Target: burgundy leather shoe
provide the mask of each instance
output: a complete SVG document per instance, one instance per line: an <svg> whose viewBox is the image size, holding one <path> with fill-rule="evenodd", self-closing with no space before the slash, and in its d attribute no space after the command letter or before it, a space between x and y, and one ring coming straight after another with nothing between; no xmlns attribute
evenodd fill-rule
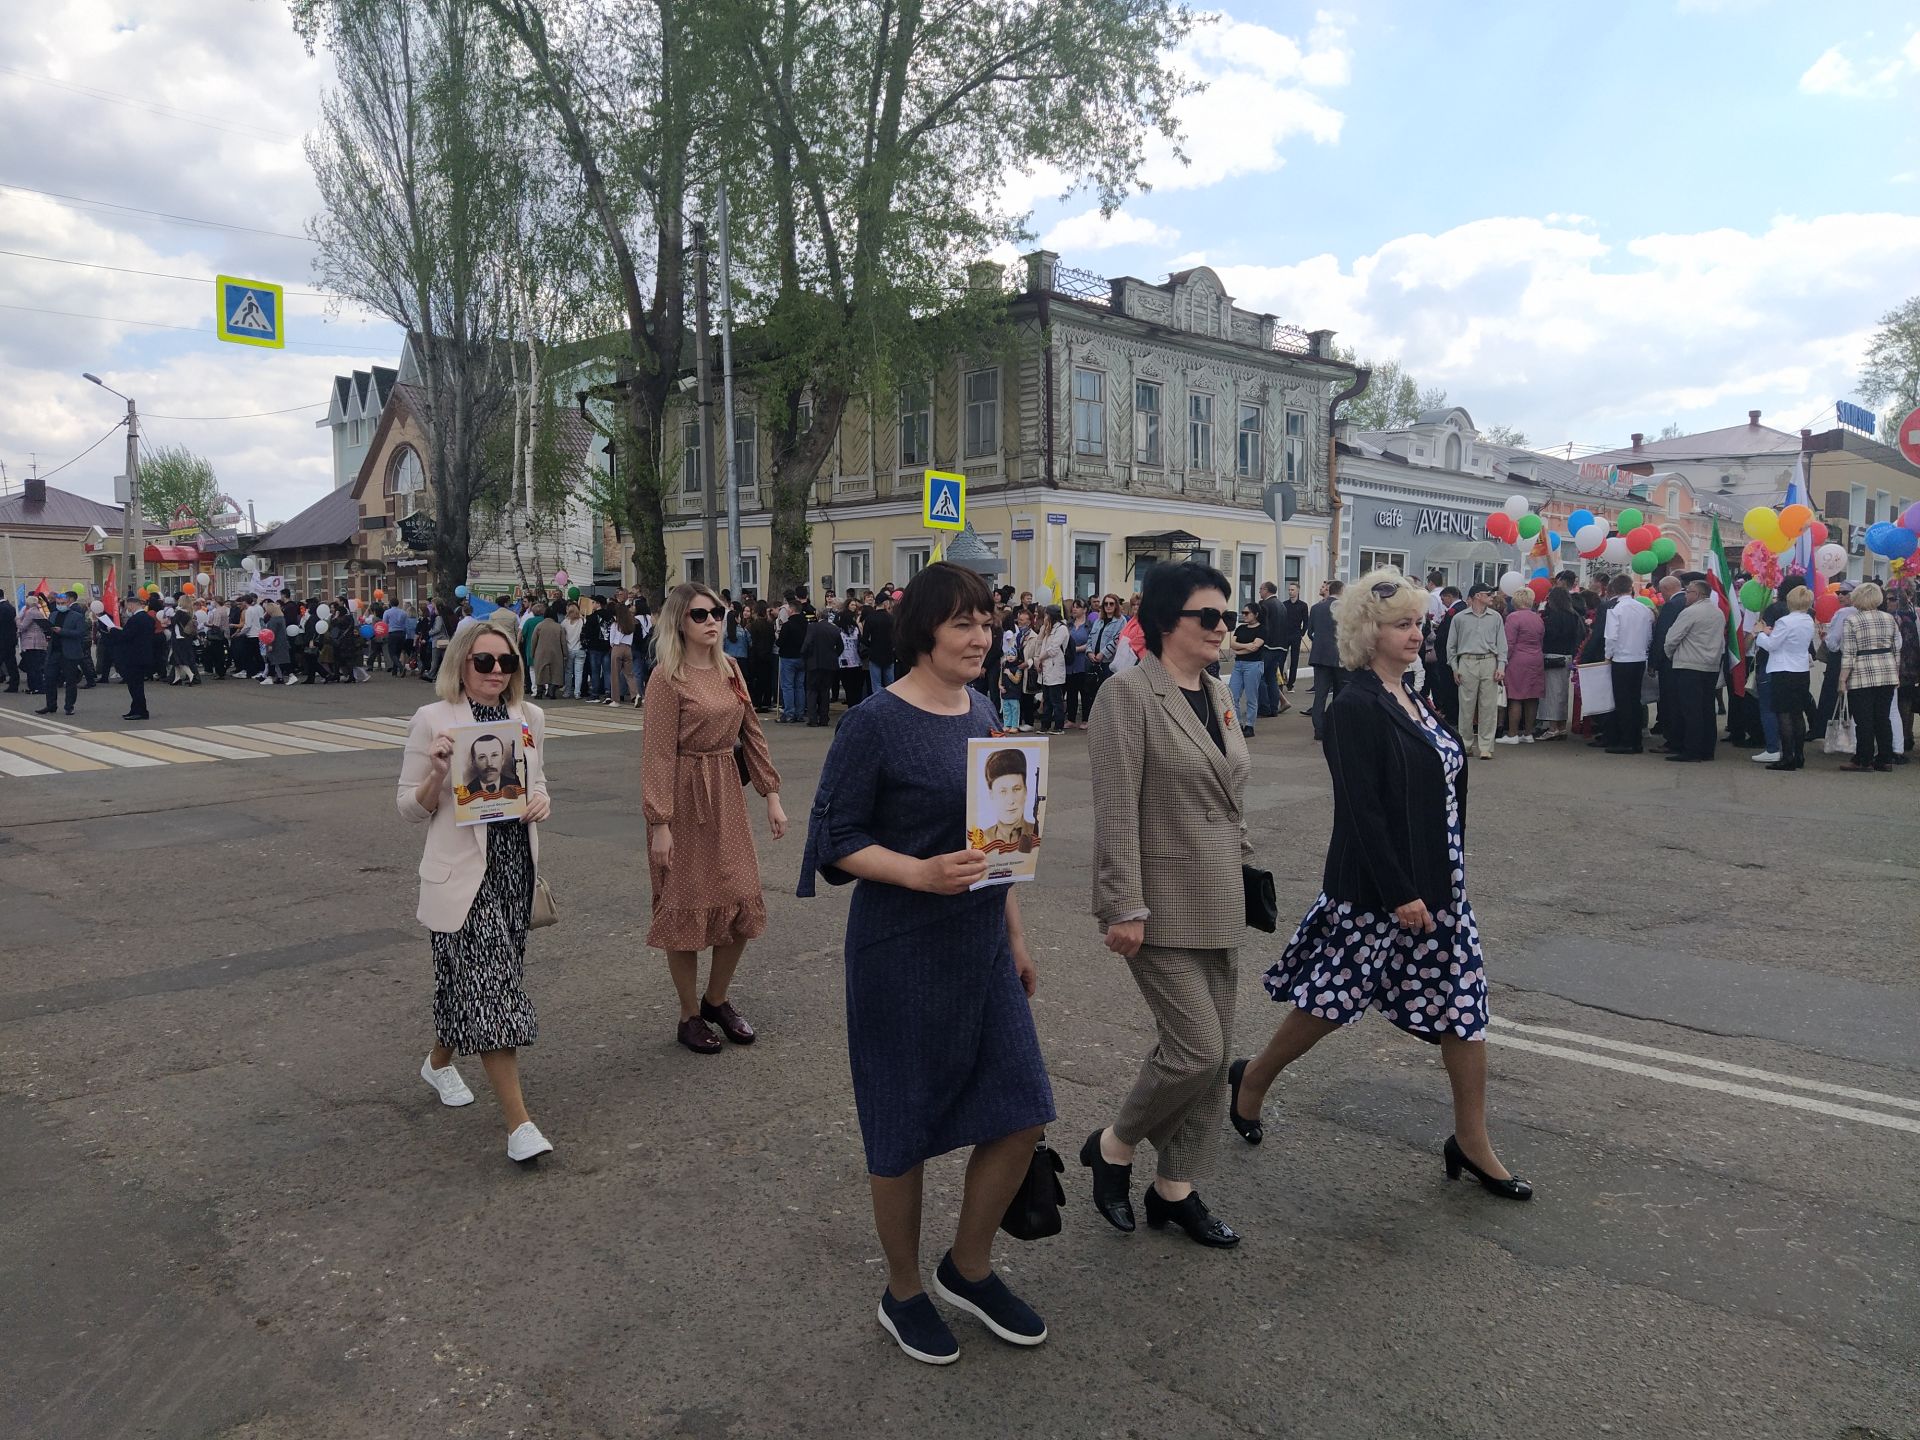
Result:
<svg viewBox="0 0 1920 1440"><path fill-rule="evenodd" d="M724 1046L703 1018L697 1016L688 1018L680 1022L677 1033L679 1043L698 1054L709 1055L719 1053Z"/></svg>
<svg viewBox="0 0 1920 1440"><path fill-rule="evenodd" d="M735 1044L746 1045L753 1043L757 1034L752 1027L737 1011L730 1002L723 1002L717 1006L709 1003L703 998L701 1008L701 1019L721 1029L728 1040Z"/></svg>

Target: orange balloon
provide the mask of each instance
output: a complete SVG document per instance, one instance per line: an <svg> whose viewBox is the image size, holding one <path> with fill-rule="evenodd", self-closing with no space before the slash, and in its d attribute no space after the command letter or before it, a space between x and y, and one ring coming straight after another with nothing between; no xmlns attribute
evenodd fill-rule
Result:
<svg viewBox="0 0 1920 1440"><path fill-rule="evenodd" d="M196 588L193 582L184 582L181 587L182 593L190 595L195 593Z"/></svg>
<svg viewBox="0 0 1920 1440"><path fill-rule="evenodd" d="M1794 504L1785 507L1779 514L1779 525L1784 534L1790 538L1797 538L1814 520L1812 509L1804 504Z"/></svg>
<svg viewBox="0 0 1920 1440"><path fill-rule="evenodd" d="M379 589L373 591L372 598L377 601L385 600L384 591Z"/></svg>

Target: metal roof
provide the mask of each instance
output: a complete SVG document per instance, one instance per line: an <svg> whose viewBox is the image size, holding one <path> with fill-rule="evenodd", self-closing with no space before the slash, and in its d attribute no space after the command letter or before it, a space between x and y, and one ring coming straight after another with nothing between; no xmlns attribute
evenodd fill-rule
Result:
<svg viewBox="0 0 1920 1440"><path fill-rule="evenodd" d="M122 507L100 502L48 485L45 489L45 502L30 502L25 492L0 499L0 527L14 528L37 527L84 530L95 525L109 531L117 531L122 525ZM143 528L150 532L160 527L147 523Z"/></svg>
<svg viewBox="0 0 1920 1440"><path fill-rule="evenodd" d="M359 511L351 489L332 489L319 500L278 527L252 549L256 552L283 551L345 545L351 542L359 526Z"/></svg>

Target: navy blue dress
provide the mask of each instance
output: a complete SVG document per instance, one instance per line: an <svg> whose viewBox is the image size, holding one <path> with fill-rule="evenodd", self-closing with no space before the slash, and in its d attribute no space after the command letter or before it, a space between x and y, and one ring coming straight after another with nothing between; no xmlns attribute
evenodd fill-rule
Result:
<svg viewBox="0 0 1920 1440"><path fill-rule="evenodd" d="M870 1174L898 1177L928 1158L1053 1121L1053 1100L1030 1009L1014 965L1005 924L1006 888L997 886L954 896L929 894L863 879L856 884L849 909L845 956L848 1047L856 1104ZM835 862L871 844L923 859L965 848L966 740L995 733L988 701L973 693L969 714L935 716L883 690L845 713L831 746L814 800L798 896L812 897L816 872L834 885L850 880Z"/></svg>

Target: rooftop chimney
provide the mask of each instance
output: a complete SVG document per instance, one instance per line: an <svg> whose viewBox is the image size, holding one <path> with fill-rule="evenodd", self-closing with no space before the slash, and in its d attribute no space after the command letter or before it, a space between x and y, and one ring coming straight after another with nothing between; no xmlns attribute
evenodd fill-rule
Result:
<svg viewBox="0 0 1920 1440"><path fill-rule="evenodd" d="M1762 411L1756 409L1748 411L1750 427L1758 427L1760 423Z"/></svg>
<svg viewBox="0 0 1920 1440"><path fill-rule="evenodd" d="M1635 452L1640 452L1643 447L1644 436L1642 432L1634 432L1631 437L1631 449Z"/></svg>
<svg viewBox="0 0 1920 1440"><path fill-rule="evenodd" d="M47 484L43 478L31 475L24 480L23 501L28 506L44 506L47 498Z"/></svg>

